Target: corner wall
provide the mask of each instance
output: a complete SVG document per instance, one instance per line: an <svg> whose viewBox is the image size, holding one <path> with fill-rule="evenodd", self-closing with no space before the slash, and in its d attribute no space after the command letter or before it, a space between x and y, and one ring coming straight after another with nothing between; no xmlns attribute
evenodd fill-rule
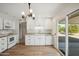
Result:
<svg viewBox="0 0 79 59"><path fill-rule="evenodd" d="M58 28L57 23L58 23L57 19L52 19L52 35L54 39L54 45L57 49L58 47Z"/></svg>

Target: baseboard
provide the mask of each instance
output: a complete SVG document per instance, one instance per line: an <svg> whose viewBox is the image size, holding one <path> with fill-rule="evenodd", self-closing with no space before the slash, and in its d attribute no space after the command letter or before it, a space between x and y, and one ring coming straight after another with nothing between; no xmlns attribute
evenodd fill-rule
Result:
<svg viewBox="0 0 79 59"><path fill-rule="evenodd" d="M27 46L55 46L53 45L25 45L25 43L18 43L15 45L20 45L18 44L22 45L20 44Z"/></svg>

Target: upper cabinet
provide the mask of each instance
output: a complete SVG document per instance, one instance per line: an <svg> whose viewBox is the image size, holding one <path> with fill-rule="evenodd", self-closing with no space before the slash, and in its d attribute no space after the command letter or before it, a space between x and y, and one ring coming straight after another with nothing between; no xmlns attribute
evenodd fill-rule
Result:
<svg viewBox="0 0 79 59"><path fill-rule="evenodd" d="M11 20L7 19L5 20L4 21L4 29L15 29L15 22Z"/></svg>
<svg viewBox="0 0 79 59"><path fill-rule="evenodd" d="M3 20L0 16L0 30L3 29Z"/></svg>
<svg viewBox="0 0 79 59"><path fill-rule="evenodd" d="M15 22L13 18L9 16L5 16L4 19L3 23L4 22L3 28L6 29L15 29Z"/></svg>
<svg viewBox="0 0 79 59"><path fill-rule="evenodd" d="M15 24L16 22L14 18L8 15L1 13L0 14L0 30L5 29L15 29Z"/></svg>

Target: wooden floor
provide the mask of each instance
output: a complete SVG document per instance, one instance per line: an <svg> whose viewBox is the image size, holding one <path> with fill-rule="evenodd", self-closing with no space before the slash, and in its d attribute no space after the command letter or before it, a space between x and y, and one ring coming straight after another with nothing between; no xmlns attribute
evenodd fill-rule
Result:
<svg viewBox="0 0 79 59"><path fill-rule="evenodd" d="M52 47L54 46L26 46L22 44L19 44L9 49L2 53L7 54L10 56L60 56L59 52L54 48Z"/></svg>

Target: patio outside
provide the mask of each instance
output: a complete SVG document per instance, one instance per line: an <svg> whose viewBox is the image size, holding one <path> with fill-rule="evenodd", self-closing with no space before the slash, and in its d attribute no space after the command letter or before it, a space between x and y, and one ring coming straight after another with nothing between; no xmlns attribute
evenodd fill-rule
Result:
<svg viewBox="0 0 79 59"><path fill-rule="evenodd" d="M79 56L79 24L77 23L71 23L69 20L68 29L68 33L69 47L69 56ZM65 23L60 23L59 26L59 47L65 54ZM75 20L76 20L76 19L75 18Z"/></svg>

